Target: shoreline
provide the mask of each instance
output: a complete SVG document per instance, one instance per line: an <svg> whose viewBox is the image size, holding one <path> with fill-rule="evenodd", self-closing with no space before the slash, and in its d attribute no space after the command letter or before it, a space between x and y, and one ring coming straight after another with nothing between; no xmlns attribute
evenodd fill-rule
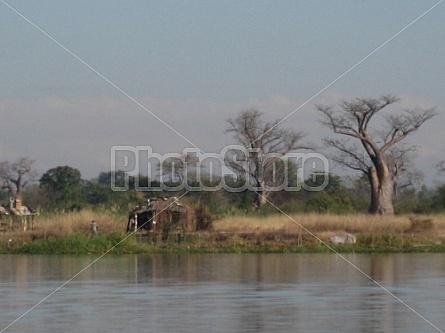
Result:
<svg viewBox="0 0 445 333"><path fill-rule="evenodd" d="M295 234L284 235L280 232L274 233L229 233L210 231L181 235L171 234L167 240L162 241L147 233L140 232L136 234L116 233L107 233L95 235L83 232L79 232L68 236L40 238L32 237L31 232L25 236L31 236L23 240L8 238L8 234L2 234L0 240L0 254L140 254L163 253L167 254L198 253L338 253L445 253L445 244L442 240L424 235L404 235L358 234L356 244L332 244L328 241Z"/></svg>

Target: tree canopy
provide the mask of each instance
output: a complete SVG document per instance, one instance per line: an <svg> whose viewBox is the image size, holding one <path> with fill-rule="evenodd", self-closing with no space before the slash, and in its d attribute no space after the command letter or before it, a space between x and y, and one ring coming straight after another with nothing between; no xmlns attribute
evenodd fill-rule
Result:
<svg viewBox="0 0 445 333"><path fill-rule="evenodd" d="M401 141L416 131L427 121L435 115L435 109L423 109L405 110L396 113L392 112L383 116L383 124L379 124L375 121L377 116L390 105L400 101L396 96L387 95L372 99L358 98L341 102L339 111L331 106L316 105L317 109L323 114L322 124L337 134L341 135L347 139L338 139L328 138L324 140L326 144L336 149L336 153L330 157L338 163L349 168L360 171L367 175L371 186L371 204L369 209L370 213L390 214L394 213L393 204L394 185L396 180L406 169L406 165L409 161L408 154L414 148L400 145ZM356 139L353 143L349 139Z"/></svg>
<svg viewBox="0 0 445 333"><path fill-rule="evenodd" d="M5 161L0 163L0 179L3 179L3 183L2 188L7 189L12 197L17 201L22 200L24 188L31 182L36 180L37 176L37 172L33 168L35 161L27 157L23 157L12 163Z"/></svg>
<svg viewBox="0 0 445 333"><path fill-rule="evenodd" d="M255 109L248 109L240 112L237 117L231 118L227 121L228 125L225 132L231 134L238 144L241 145L240 149L234 148L226 158L226 165L234 171L246 178L256 187L256 195L254 204L259 208L264 205L270 192L267 188L275 186L283 182L283 173L287 170L280 157L298 149L304 147L302 140L304 136L303 132L295 131L281 128L279 119L272 122L264 122L262 113Z"/></svg>
<svg viewBox="0 0 445 333"><path fill-rule="evenodd" d="M76 202L79 196L82 183L82 180L80 171L74 168L67 166L59 166L54 168L53 168L44 173L40 179L40 187L44 189L46 194L53 204L59 206L59 208L66 208L74 202Z"/></svg>

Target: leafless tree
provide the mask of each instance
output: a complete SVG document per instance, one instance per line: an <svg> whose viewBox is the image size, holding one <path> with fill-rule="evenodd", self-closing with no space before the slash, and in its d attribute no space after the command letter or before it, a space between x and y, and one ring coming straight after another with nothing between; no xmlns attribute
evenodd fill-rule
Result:
<svg viewBox="0 0 445 333"><path fill-rule="evenodd" d="M416 147L411 145L405 145L402 143L395 146L390 149L387 156L387 162L394 177L394 196L397 196L400 191L408 188L413 187L417 184L419 184L423 181L424 177L423 173L415 168L412 162L416 154Z"/></svg>
<svg viewBox="0 0 445 333"><path fill-rule="evenodd" d="M371 201L369 212L373 214L390 214L394 213L393 206L394 187L397 178L406 171L409 160L409 154L413 151L413 147L404 146L399 143L409 135L416 131L428 120L436 114L434 108L407 110L382 116L383 126L374 122L383 109L399 101L397 97L388 95L373 99L356 98L349 101L343 101L340 105L340 110L336 110L331 106L316 105L317 110L323 114L322 124L337 134L343 135L343 139L324 139L327 145L336 149L336 155L332 156L333 160L346 167L360 171L367 175L371 188ZM348 139L356 139L355 143Z"/></svg>
<svg viewBox="0 0 445 333"><path fill-rule="evenodd" d="M279 157L285 155L300 148L304 148L301 142L304 137L304 133L281 128L279 125L279 120L272 122L263 122L262 118L263 114L259 111L255 109L249 109L240 112L237 117L228 119L228 126L225 132L231 134L240 146L247 150L247 154L243 149L233 149L225 158L225 164L233 171L250 181L256 190L254 206L261 207L267 202L267 198L270 192L270 187L282 183L285 167Z"/></svg>
<svg viewBox="0 0 445 333"><path fill-rule="evenodd" d="M35 161L27 157L24 157L19 159L13 163L7 162L9 161L0 162L0 179L3 179L3 183L2 188L9 190L11 197L18 201L22 202L23 192L26 185L30 182L37 180L37 172L33 169L33 165Z"/></svg>
<svg viewBox="0 0 445 333"><path fill-rule="evenodd" d="M168 180L174 183L182 183L186 180L189 184L197 179L196 174L197 171L199 159L198 157L192 154L178 154L178 157L172 157L166 158L159 167L161 174L163 180Z"/></svg>

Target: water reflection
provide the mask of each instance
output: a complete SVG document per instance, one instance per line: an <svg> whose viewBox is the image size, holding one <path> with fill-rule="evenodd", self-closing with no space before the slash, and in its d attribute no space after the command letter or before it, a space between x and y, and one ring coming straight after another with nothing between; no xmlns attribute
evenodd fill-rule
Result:
<svg viewBox="0 0 445 333"><path fill-rule="evenodd" d="M287 332L291 331L380 332L429 332L433 328L339 256L326 254L207 254L203 255L151 255L107 256L93 265L9 329L8 332L40 331L51 332L69 331L118 332L122 331L185 332ZM440 327L445 325L440 305L445 297L443 275L445 270L444 255L346 255L346 259ZM96 259L92 256L6 256L0 256L0 319L1 329Z"/></svg>

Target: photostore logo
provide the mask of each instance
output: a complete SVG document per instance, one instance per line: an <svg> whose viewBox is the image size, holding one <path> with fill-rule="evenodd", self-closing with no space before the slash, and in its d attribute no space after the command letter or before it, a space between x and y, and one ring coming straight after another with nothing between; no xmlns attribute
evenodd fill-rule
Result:
<svg viewBox="0 0 445 333"><path fill-rule="evenodd" d="M204 153L195 148L184 149L182 153L169 153L163 154L155 153L150 146L112 146L111 151L111 187L113 191L127 191L130 187L130 178L134 183L134 189L141 191L178 191L182 190L193 191L217 191L223 189L230 192L253 191L298 191L302 189L309 191L321 191L329 184L329 164L326 157L318 153L288 153L284 154L274 153L265 154L259 149L252 149L237 145L225 146L220 153ZM151 181L141 182L142 177Z"/></svg>

